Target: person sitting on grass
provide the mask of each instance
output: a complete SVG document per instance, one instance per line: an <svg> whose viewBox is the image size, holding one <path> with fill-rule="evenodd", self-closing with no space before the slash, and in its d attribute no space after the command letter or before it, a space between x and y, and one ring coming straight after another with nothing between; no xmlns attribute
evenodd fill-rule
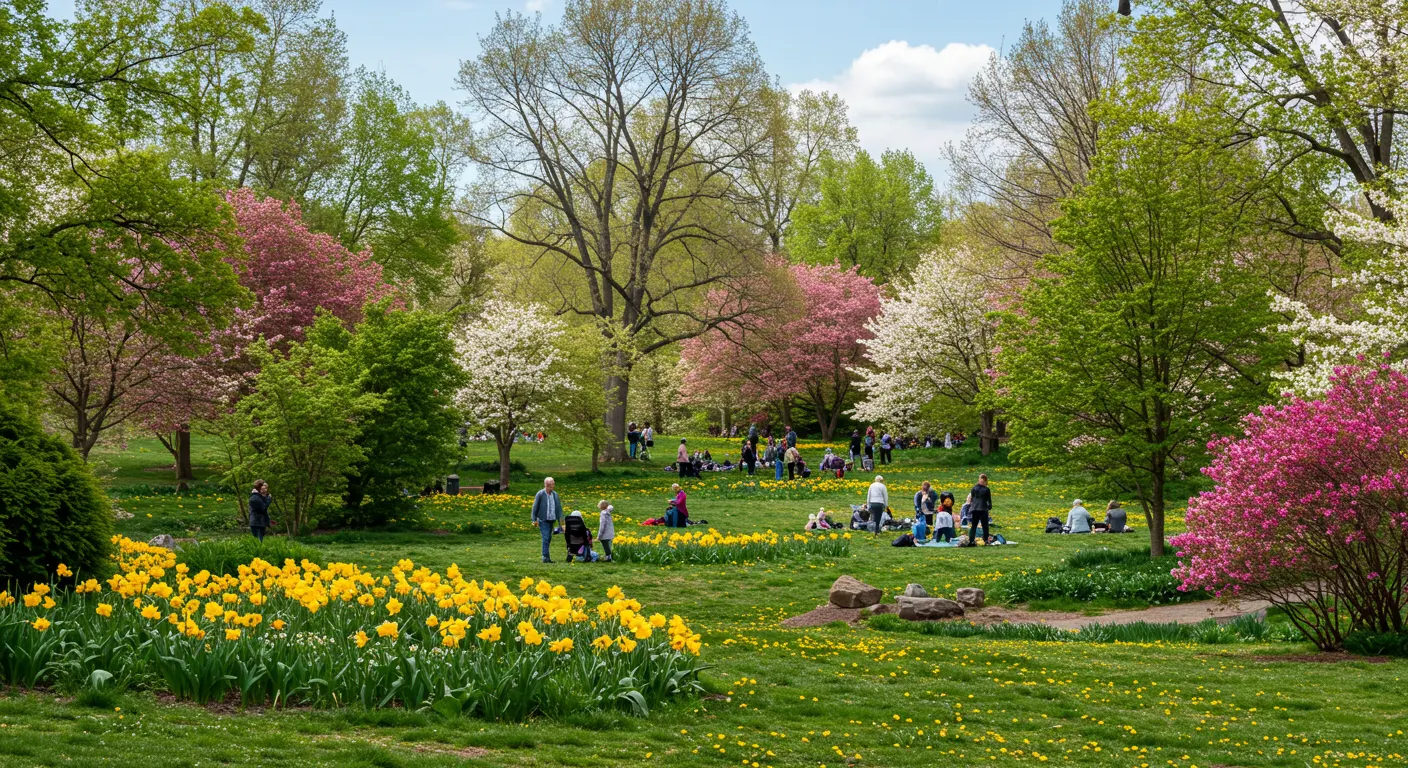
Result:
<svg viewBox="0 0 1408 768"><path fill-rule="evenodd" d="M1104 524L1108 533L1123 533L1128 532L1126 511L1122 507L1122 503L1117 500L1112 500L1107 507Z"/></svg>
<svg viewBox="0 0 1408 768"><path fill-rule="evenodd" d="M950 494L948 507L940 506L934 516L933 536L935 541L949 542L953 539L955 531L954 526L954 519L951 512L952 497Z"/></svg>
<svg viewBox="0 0 1408 768"><path fill-rule="evenodd" d="M911 533L916 544L925 542L928 538L928 529L925 517L922 515L916 515L912 525Z"/></svg>
<svg viewBox="0 0 1408 768"><path fill-rule="evenodd" d="M666 514L667 521L674 519L673 527L684 527L688 525L687 495L678 483L672 485L671 489L676 495L669 503L669 507Z"/></svg>
<svg viewBox="0 0 1408 768"><path fill-rule="evenodd" d="M1066 526L1069 534L1088 534L1092 532L1091 524L1093 519L1089 512L1084 508L1082 500L1078 498L1074 500L1072 508L1068 514Z"/></svg>

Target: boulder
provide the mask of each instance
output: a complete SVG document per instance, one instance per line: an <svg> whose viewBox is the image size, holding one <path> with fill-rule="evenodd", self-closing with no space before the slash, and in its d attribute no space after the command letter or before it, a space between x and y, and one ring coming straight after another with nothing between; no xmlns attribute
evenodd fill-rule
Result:
<svg viewBox="0 0 1408 768"><path fill-rule="evenodd" d="M844 608L861 608L878 604L881 600L882 593L880 589L864 583L848 575L842 575L832 585L829 595L829 601L834 605Z"/></svg>
<svg viewBox="0 0 1408 768"><path fill-rule="evenodd" d="M914 583L910 583L905 588L902 593L903 596L910 597L917 597L924 598L930 596L924 588L920 584Z"/></svg>
<svg viewBox="0 0 1408 768"><path fill-rule="evenodd" d="M942 598L922 598L901 596L897 598L899 606L898 616L902 619L913 621L931 621L964 617L964 608L955 601Z"/></svg>
<svg viewBox="0 0 1408 768"><path fill-rule="evenodd" d="M151 546L162 547L173 551L176 547L176 543L174 537L168 534L161 534L151 539L148 543Z"/></svg>
<svg viewBox="0 0 1408 768"><path fill-rule="evenodd" d="M969 608L982 608L985 604L985 590L978 588L959 588L956 594L957 602L963 606Z"/></svg>

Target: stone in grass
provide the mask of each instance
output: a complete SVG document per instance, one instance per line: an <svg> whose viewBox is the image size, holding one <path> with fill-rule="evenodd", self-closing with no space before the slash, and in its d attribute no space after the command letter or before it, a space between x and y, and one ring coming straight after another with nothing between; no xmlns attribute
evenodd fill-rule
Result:
<svg viewBox="0 0 1408 768"><path fill-rule="evenodd" d="M905 588L901 594L907 597L917 597L924 598L930 596L924 588L920 584L914 583L910 583Z"/></svg>
<svg viewBox="0 0 1408 768"><path fill-rule="evenodd" d="M957 602L963 606L970 608L982 608L985 604L985 590L978 588L959 588L956 593Z"/></svg>
<svg viewBox="0 0 1408 768"><path fill-rule="evenodd" d="M882 591L878 588L871 586L848 575L842 575L833 583L829 595L829 601L836 606L844 608L861 608L881 603Z"/></svg>
<svg viewBox="0 0 1408 768"><path fill-rule="evenodd" d="M899 606L898 618L913 621L932 621L964 617L964 608L955 601L942 598L922 598L901 596L897 598Z"/></svg>
<svg viewBox="0 0 1408 768"><path fill-rule="evenodd" d="M174 537L169 534L161 534L151 539L148 543L151 546L162 547L171 550L176 549L176 543Z"/></svg>

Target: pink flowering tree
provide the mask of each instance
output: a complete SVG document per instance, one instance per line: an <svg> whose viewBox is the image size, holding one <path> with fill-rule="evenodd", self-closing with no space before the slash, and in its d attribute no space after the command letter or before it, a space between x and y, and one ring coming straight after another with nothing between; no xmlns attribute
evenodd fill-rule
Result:
<svg viewBox="0 0 1408 768"><path fill-rule="evenodd" d="M745 323L720 327L682 344L682 359L685 369L681 393L694 402L709 402L726 394L747 403L777 403L784 420L790 421L790 402L795 398L802 400L816 415L824 440L831 440L856 376L849 370L864 361L861 341L871 336L865 325L880 312L880 293L876 284L853 268L801 264L789 266L784 289L793 295L784 309L746 318Z"/></svg>
<svg viewBox="0 0 1408 768"><path fill-rule="evenodd" d="M1289 398L1278 406L1267 406L1244 419L1245 436L1212 442L1213 462L1203 471L1218 483L1215 488L1189 501L1187 532L1171 540L1182 561L1175 571L1185 589L1204 588L1224 598L1262 598L1284 608L1294 623L1323 649L1338 648L1349 631L1403 632L1406 597L1405 568L1408 564L1408 376L1383 365L1376 368L1342 368L1333 376L1329 390L1318 400Z"/></svg>
<svg viewBox="0 0 1408 768"><path fill-rule="evenodd" d="M363 306L392 293L370 251L351 252L330 235L309 231L297 203L264 198L243 187L225 195L234 215L236 232L244 244L239 258L233 260L238 282L252 294L252 304L237 311L232 322L204 338L203 352L197 355L168 354L152 364L163 374L150 380L151 392L144 392L143 421L175 456L178 481L190 480L189 425L196 421L212 421L229 412L242 393L247 391L257 368L245 351L260 339L275 349L302 340L321 310L333 314L349 329L362 318Z"/></svg>

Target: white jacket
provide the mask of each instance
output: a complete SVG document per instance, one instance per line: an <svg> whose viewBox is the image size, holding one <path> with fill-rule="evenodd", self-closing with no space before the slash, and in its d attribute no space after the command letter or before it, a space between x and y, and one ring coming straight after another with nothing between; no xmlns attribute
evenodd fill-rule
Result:
<svg viewBox="0 0 1408 768"><path fill-rule="evenodd" d="M867 499L869 503L880 503L888 506L888 491L885 485L881 482L877 482L872 483L869 487Z"/></svg>
<svg viewBox="0 0 1408 768"><path fill-rule="evenodd" d="M614 523L613 518L614 506L608 505L606 509L599 512L599 525L597 539L603 541L608 541L614 539Z"/></svg>

